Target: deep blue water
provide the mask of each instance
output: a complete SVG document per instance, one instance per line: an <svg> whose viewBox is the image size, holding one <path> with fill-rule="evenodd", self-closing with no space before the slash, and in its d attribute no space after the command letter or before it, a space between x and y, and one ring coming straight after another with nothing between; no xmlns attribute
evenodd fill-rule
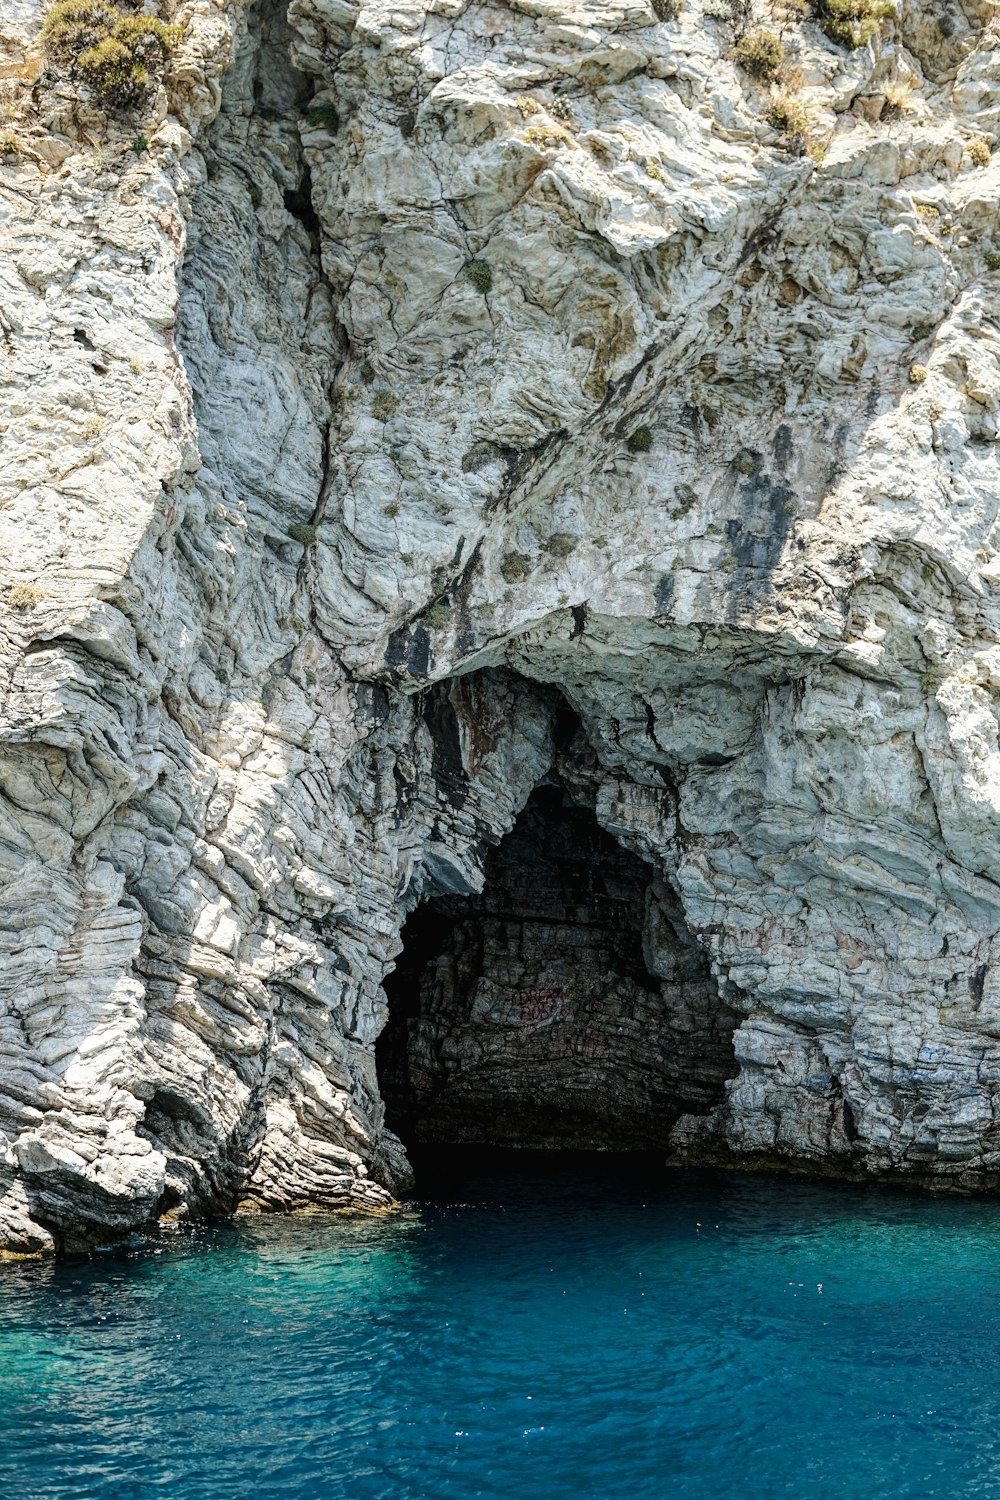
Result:
<svg viewBox="0 0 1000 1500"><path fill-rule="evenodd" d="M53 1265L0 1266L0 1495L6 1500L131 1500L160 1495L182 1500L261 1496L265 1500L440 1500L440 1496L560 1500L564 1497L695 1497L699 1500L899 1500L1000 1495L1000 1204L742 1176L639 1178L566 1165L525 1177L498 1168L454 1188L455 1197L383 1219L258 1220L170 1236L157 1244Z"/></svg>

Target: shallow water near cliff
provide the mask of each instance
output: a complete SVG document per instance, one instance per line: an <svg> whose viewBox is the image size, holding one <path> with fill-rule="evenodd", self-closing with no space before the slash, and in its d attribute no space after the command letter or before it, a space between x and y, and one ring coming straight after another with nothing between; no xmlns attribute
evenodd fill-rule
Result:
<svg viewBox="0 0 1000 1500"><path fill-rule="evenodd" d="M995 1496L1000 1485L1000 1205L730 1174L710 1178L559 1160L526 1172L501 1162L459 1178L400 1216L370 1219L257 1220L170 1236L159 1244L55 1265L0 1266L0 1493L24 1500L107 1500L161 1494L180 1500L251 1496L423 1500L427 1497L682 1497L775 1500L785 1497Z"/></svg>

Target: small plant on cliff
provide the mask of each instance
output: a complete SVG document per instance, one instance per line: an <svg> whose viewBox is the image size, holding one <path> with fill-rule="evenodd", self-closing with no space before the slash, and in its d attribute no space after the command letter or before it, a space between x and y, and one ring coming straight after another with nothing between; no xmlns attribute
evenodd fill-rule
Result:
<svg viewBox="0 0 1000 1500"><path fill-rule="evenodd" d="M576 549L578 540L576 536L568 533L557 532L552 534L544 544L547 552L557 558L566 558Z"/></svg>
<svg viewBox="0 0 1000 1500"><path fill-rule="evenodd" d="M398 406L398 399L388 390L379 390L373 397L371 408L372 414L376 419L384 422L392 415Z"/></svg>
<svg viewBox="0 0 1000 1500"><path fill-rule="evenodd" d="M652 9L658 20L662 22L677 21L683 7L683 0L651 0Z"/></svg>
<svg viewBox="0 0 1000 1500"><path fill-rule="evenodd" d="M441 629L449 623L451 616L450 606L445 601L436 601L428 607L423 616L423 622L428 629Z"/></svg>
<svg viewBox="0 0 1000 1500"><path fill-rule="evenodd" d="M294 540L305 546L311 545L315 538L318 529L314 524L297 522L289 525L286 532Z"/></svg>
<svg viewBox="0 0 1000 1500"><path fill-rule="evenodd" d="M648 426L640 426L631 433L627 440L627 447L631 453L644 453L650 451L653 441L652 432Z"/></svg>
<svg viewBox="0 0 1000 1500"><path fill-rule="evenodd" d="M896 13L895 0L815 0L816 17L823 32L832 41L853 50L866 45L876 34L882 21Z"/></svg>
<svg viewBox="0 0 1000 1500"><path fill-rule="evenodd" d="M989 165L991 158L991 148L987 139L982 136L975 136L966 144L966 153L973 166L981 168Z"/></svg>
<svg viewBox="0 0 1000 1500"><path fill-rule="evenodd" d="M784 59L784 50L780 38L774 33L765 29L756 29L745 34L736 45L734 54L737 61L751 75L761 80L772 81L777 78Z"/></svg>
<svg viewBox="0 0 1000 1500"><path fill-rule="evenodd" d="M474 258L465 264L464 269L465 274L477 292L484 296L491 290L493 283L493 270L489 263L479 258Z"/></svg>
<svg viewBox="0 0 1000 1500"><path fill-rule="evenodd" d="M136 14L134 5L117 5L108 0L59 0L49 8L39 37L48 61L88 87L98 105L108 112L126 112L144 103L162 74L169 53L179 39L181 30L153 17Z"/></svg>
<svg viewBox="0 0 1000 1500"><path fill-rule="evenodd" d="M926 366L918 363L913 363L909 369L908 376L910 383L917 385L922 384L926 381L928 372Z"/></svg>
<svg viewBox="0 0 1000 1500"><path fill-rule="evenodd" d="M9 590L7 596L7 602L13 608L21 610L29 610L33 608L47 597L46 591L35 583L22 583L12 586Z"/></svg>
<svg viewBox="0 0 1000 1500"><path fill-rule="evenodd" d="M812 123L812 115L806 102L794 93L782 89L773 91L767 115L768 122L785 137L785 146L799 156L811 150L810 132Z"/></svg>
<svg viewBox="0 0 1000 1500"><path fill-rule="evenodd" d="M667 513L670 518L675 520L680 519L687 515L697 502L697 492L690 486L680 482L674 489L674 505L668 508Z"/></svg>
<svg viewBox="0 0 1000 1500"><path fill-rule="evenodd" d="M529 559L522 554L515 552L509 552L503 559L500 566L500 571L505 581L509 583L520 581L528 577L531 571Z"/></svg>
<svg viewBox="0 0 1000 1500"><path fill-rule="evenodd" d="M573 135L562 125L554 121L547 121L543 124L529 127L525 132L523 139L528 144L536 146L542 150L559 149L565 145L575 145Z"/></svg>
<svg viewBox="0 0 1000 1500"><path fill-rule="evenodd" d="M339 113L333 105L328 103L313 104L308 110L306 116L306 126L313 130L324 130L330 134L336 134L339 129L340 123Z"/></svg>
<svg viewBox="0 0 1000 1500"><path fill-rule="evenodd" d="M882 118L888 120L898 119L911 108L912 100L912 89L910 85L902 81L896 81L886 84L884 91L884 103L882 111Z"/></svg>
<svg viewBox="0 0 1000 1500"><path fill-rule="evenodd" d="M494 443L487 441L483 441L473 445L464 455L461 461L461 468L464 473L477 473L502 459L501 449Z"/></svg>

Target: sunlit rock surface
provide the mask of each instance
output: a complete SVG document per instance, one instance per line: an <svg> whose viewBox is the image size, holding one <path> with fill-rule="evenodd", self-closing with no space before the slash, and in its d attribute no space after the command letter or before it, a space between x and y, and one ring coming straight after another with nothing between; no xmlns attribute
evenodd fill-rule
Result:
<svg viewBox="0 0 1000 1500"><path fill-rule="evenodd" d="M733 26L691 0L676 22L659 22L643 0L544 0L514 5L318 0L222 7L196 0L176 10L185 34L143 127L109 125L63 82L41 73L21 111L21 151L0 156L0 352L3 358L0 589L0 934L0 1244L16 1253L109 1238L160 1217L232 1209L387 1205L409 1179L405 1150L385 1125L374 1051L403 920L425 898L470 898L535 787L559 772L558 702L577 714L592 761L574 793L665 895L728 1050L712 1090L667 1120L668 1151L686 1159L752 1159L977 1187L998 1183L1000 1121L998 483L1000 166L967 149L1000 133L1000 53L983 4L962 0L943 35L937 7L911 0L868 48L846 53L809 21L784 28L820 159L794 154L768 120L769 94L732 61ZM3 19L4 46L30 73L40 12L22 0ZM887 84L912 85L902 113L885 110Z"/></svg>

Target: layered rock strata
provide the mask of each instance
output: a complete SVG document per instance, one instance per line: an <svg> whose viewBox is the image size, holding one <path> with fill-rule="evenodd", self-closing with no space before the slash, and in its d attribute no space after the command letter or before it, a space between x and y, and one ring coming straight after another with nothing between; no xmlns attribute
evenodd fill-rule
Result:
<svg viewBox="0 0 1000 1500"><path fill-rule="evenodd" d="M669 1150L678 1158L762 1160L975 1188L997 1185L1000 1079L997 415L1000 396L996 140L1000 59L986 6L901 0L899 19L854 53L831 44L814 21L778 19L813 153L778 130L771 92L736 64L732 23L694 0L666 21L641 1L293 0L288 10L191 0L165 86L139 124L108 122L36 59L37 9L26 0L4 21L12 131L0 144L0 329L4 362L0 754L0 1245L17 1254L108 1239L161 1218L231 1209L387 1205L407 1180L405 1152L385 1123L374 1054L404 918L425 899L475 896L489 856L559 760L559 693L579 717L592 756L584 804L666 893L705 990L735 1027L719 1091L667 1112Z"/></svg>

